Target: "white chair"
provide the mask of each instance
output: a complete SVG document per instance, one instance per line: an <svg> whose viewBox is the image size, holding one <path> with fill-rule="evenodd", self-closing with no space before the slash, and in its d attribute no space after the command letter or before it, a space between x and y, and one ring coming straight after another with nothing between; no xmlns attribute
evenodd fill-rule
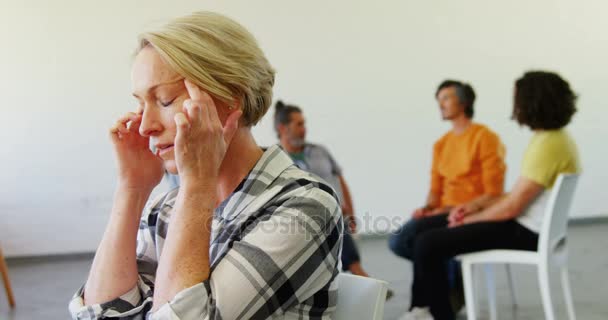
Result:
<svg viewBox="0 0 608 320"><path fill-rule="evenodd" d="M363 277L344 273L340 273L337 277L338 285L338 297L336 310L333 319L338 320L379 320L383 318L385 301L388 287L387 282L371 278Z"/></svg>
<svg viewBox="0 0 608 320"><path fill-rule="evenodd" d="M496 301L496 287L494 277L494 266L491 264L486 264L483 266L484 271L486 288L488 293L488 299L490 315L490 320L497 320ZM506 270L507 279L509 287L511 299L513 305L513 309L517 309L517 301L512 273L509 264L505 264ZM477 295L474 295L474 304L477 299ZM472 268L473 271L473 265Z"/></svg>
<svg viewBox="0 0 608 320"><path fill-rule="evenodd" d="M561 282L568 314L570 320L575 320L575 316L567 267L568 252L567 247L567 229L568 215L579 175L569 174L571 175L560 175L554 185L545 208L544 220L539 233L538 251L506 250L490 250L462 255L458 257L461 260L465 293L467 316L469 320L477 319L473 287L473 264L525 264L537 266L539 283L545 318L549 320L555 320L554 300L550 285L550 269L557 268L561 274ZM487 286L490 292L490 312L492 319L496 318L496 309L493 278L488 275L487 280L492 282Z"/></svg>

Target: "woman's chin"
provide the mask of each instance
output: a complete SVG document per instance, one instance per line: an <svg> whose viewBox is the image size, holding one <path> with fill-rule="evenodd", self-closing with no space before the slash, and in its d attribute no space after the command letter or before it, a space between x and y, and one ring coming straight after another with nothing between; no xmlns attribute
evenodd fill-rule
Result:
<svg viewBox="0 0 608 320"><path fill-rule="evenodd" d="M171 174L176 175L178 174L177 167L175 161L176 160L165 160L164 162L164 166L167 172Z"/></svg>

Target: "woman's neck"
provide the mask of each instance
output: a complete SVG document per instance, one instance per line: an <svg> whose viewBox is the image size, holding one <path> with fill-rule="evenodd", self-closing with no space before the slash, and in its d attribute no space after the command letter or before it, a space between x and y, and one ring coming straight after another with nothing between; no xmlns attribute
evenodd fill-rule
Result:
<svg viewBox="0 0 608 320"><path fill-rule="evenodd" d="M221 166L218 178L218 203L220 203L230 196L232 193L253 168L262 156L264 152L257 144L254 139L249 128L238 128L232 141L229 146Z"/></svg>

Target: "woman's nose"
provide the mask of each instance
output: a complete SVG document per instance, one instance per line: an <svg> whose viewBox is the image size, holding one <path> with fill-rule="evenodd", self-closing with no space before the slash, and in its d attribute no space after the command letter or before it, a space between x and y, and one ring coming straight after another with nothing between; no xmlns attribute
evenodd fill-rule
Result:
<svg viewBox="0 0 608 320"><path fill-rule="evenodd" d="M158 113L154 108L149 108L145 107L140 111L142 114L142 119L141 124L139 130L140 135L147 137L153 136L157 134L162 130L162 126L159 120Z"/></svg>

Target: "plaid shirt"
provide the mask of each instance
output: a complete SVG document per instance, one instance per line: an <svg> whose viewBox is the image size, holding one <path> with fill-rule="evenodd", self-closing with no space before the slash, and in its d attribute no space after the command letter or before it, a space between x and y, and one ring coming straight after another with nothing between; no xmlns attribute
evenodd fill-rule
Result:
<svg viewBox="0 0 608 320"><path fill-rule="evenodd" d="M215 210L210 245L210 278L180 292L169 302L153 313L149 312L152 306L156 270L178 191L173 189L149 205L142 216L138 234L137 255L139 278L137 285L125 294L109 302L87 306L83 306L84 286L74 295L69 307L73 319L95 319L112 318L135 319L251 319L281 318L286 319L329 319L335 309L337 296L337 284L335 280L338 273L343 229L340 209L335 192L322 180L297 168L287 154L276 145L268 149L236 191Z"/></svg>

